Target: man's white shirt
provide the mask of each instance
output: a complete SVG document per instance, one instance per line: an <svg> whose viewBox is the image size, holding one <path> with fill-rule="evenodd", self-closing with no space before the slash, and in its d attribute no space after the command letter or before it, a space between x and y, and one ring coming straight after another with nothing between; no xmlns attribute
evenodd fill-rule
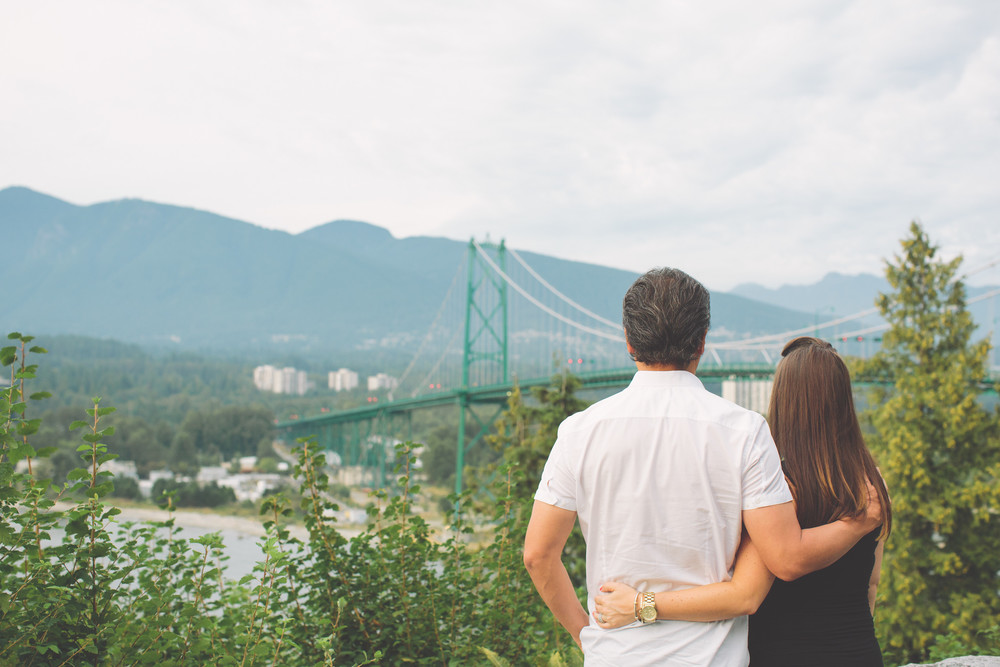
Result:
<svg viewBox="0 0 1000 667"><path fill-rule="evenodd" d="M588 608L592 613L599 584L613 579L643 591L665 591L730 580L741 533L741 511L789 502L792 498L784 478L775 446L763 417L708 392L695 376L685 371L638 371L626 389L563 421L546 464L534 499L577 513L587 545ZM659 621L646 625L635 624L614 630L603 630L592 623L580 633L587 665L747 665L747 618L706 623Z"/></svg>

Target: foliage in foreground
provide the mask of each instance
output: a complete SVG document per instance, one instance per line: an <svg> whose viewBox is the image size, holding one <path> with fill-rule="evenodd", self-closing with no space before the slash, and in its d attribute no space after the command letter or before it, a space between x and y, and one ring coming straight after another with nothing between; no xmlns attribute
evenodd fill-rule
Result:
<svg viewBox="0 0 1000 667"><path fill-rule="evenodd" d="M872 433L868 440L886 478L893 504L893 531L886 544L875 624L889 665L932 657L1000 650L997 634L1000 598L1000 418L979 403L980 385L986 374L988 341L971 342L974 325L966 308L964 285L956 276L961 259L945 262L936 258L937 249L916 222L902 243L902 253L887 265L887 277L894 293L880 296L876 304L889 325L881 351L857 370L864 376L875 379L873 409L866 414Z"/></svg>
<svg viewBox="0 0 1000 667"><path fill-rule="evenodd" d="M1 349L0 361L11 370L11 386L0 391L0 665L264 664L309 665L411 664L420 665L511 664L580 664L580 654L563 633L551 632L551 617L534 591L521 563L520 543L514 540L513 471L506 469L498 487L491 539L479 547L461 516L438 537L415 510L408 466L414 461L409 445L402 445L398 494L376 494L366 531L349 538L337 527L321 453L312 442L301 443L297 471L308 532L306 541L291 536L285 521L293 510L282 496L270 497L261 508L265 517L264 560L238 583L224 578L222 543L218 534L189 540L180 537L172 519L158 523L117 524L118 510L103 503L114 482L99 466L113 457L102 441L114 432L104 421L113 410L95 399L86 419L72 424L83 433L78 451L84 465L72 471L61 490L35 475L35 463L51 452L35 450L30 443L41 422L29 416L31 406L48 395L26 393L37 369L26 357L46 351L30 345L31 337L11 334L14 345ZM69 509L57 510L55 500L72 501Z"/></svg>

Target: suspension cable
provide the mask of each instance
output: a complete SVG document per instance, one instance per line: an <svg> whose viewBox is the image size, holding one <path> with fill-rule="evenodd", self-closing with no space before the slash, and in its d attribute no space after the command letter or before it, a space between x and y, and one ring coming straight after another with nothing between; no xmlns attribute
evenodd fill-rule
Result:
<svg viewBox="0 0 1000 667"><path fill-rule="evenodd" d="M707 347L718 349L736 350L743 349L756 349L755 344L764 343L776 338L775 343L780 342L782 338L788 338L810 332L820 328L825 328L839 324L849 320L876 313L879 309L871 309L852 316L793 331L737 341L729 341L718 343L710 343ZM839 334L841 336L850 338L886 330L891 326L886 323L880 324L850 332ZM966 304L972 304L996 296L1000 293L1000 287L966 300Z"/></svg>
<svg viewBox="0 0 1000 667"><path fill-rule="evenodd" d="M613 341L624 342L624 335L613 335L581 324L556 312L543 304L525 290L512 279L489 257L478 243L474 239L472 242L481 257L497 275L534 305L553 317L579 330Z"/></svg>
<svg viewBox="0 0 1000 667"><path fill-rule="evenodd" d="M529 273L534 278L552 293L567 304L584 314L594 319L615 329L621 329L621 324L609 320L585 308L568 297L554 287L543 278L531 267L527 264L515 250L507 247L507 250Z"/></svg>
<svg viewBox="0 0 1000 667"><path fill-rule="evenodd" d="M437 312L434 319L431 324L417 351L407 367L399 379L399 385L401 386L412 370L422 354L426 346L432 338L435 328L444 312L454 289L465 265L464 261L459 263L458 267L442 303Z"/></svg>
<svg viewBox="0 0 1000 667"><path fill-rule="evenodd" d="M998 288L979 295L975 297L965 300L967 304L975 303L1000 294L1000 288Z"/></svg>
<svg viewBox="0 0 1000 667"><path fill-rule="evenodd" d="M770 342L777 342L790 337L806 334L817 330L832 327L850 321L875 314L879 311L876 307L867 310L818 324L784 332L735 341L730 341L712 344L719 349L737 349L745 345Z"/></svg>
<svg viewBox="0 0 1000 667"><path fill-rule="evenodd" d="M415 388L410 395L415 398L419 390L423 388L439 369L442 363L447 356L452 346L462 332L461 328L456 327L451 339L444 347L442 354L431 368L421 383Z"/></svg>
<svg viewBox="0 0 1000 667"><path fill-rule="evenodd" d="M1000 256L982 265L969 271L962 275L960 279L963 281L970 276L981 272L1000 264Z"/></svg>

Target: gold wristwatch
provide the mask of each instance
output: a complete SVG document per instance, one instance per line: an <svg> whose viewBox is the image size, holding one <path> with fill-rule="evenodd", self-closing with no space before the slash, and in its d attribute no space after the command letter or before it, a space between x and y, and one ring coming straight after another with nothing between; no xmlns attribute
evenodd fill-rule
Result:
<svg viewBox="0 0 1000 667"><path fill-rule="evenodd" d="M644 624L652 623L657 619L657 615L655 599L655 594L651 592L645 592L641 594L641 603L638 610L638 616L640 621Z"/></svg>

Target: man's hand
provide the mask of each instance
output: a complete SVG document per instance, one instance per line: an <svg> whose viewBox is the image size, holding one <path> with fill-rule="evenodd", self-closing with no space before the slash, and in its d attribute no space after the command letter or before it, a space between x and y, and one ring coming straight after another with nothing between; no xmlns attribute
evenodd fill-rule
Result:
<svg viewBox="0 0 1000 667"><path fill-rule="evenodd" d="M870 480L866 479L866 484L868 495L868 504L865 517L868 525L870 526L869 532L881 526L884 520L880 497L876 488Z"/></svg>
<svg viewBox="0 0 1000 667"><path fill-rule="evenodd" d="M865 535L882 525L884 518L880 497L876 488L871 481L866 479L866 485L868 497L868 503L864 513L856 517L848 517L841 520L850 526L861 536Z"/></svg>
<svg viewBox="0 0 1000 667"><path fill-rule="evenodd" d="M864 481L868 488L868 507L865 508L865 514L863 518L865 523L865 533L866 535L880 526L885 519L882 515L882 500L878 494L878 490L869 478Z"/></svg>
<svg viewBox="0 0 1000 667"><path fill-rule="evenodd" d="M595 606L594 618L601 628L608 629L621 627L636 621L635 606L637 591L624 583L606 582L599 589L601 594L594 596Z"/></svg>

